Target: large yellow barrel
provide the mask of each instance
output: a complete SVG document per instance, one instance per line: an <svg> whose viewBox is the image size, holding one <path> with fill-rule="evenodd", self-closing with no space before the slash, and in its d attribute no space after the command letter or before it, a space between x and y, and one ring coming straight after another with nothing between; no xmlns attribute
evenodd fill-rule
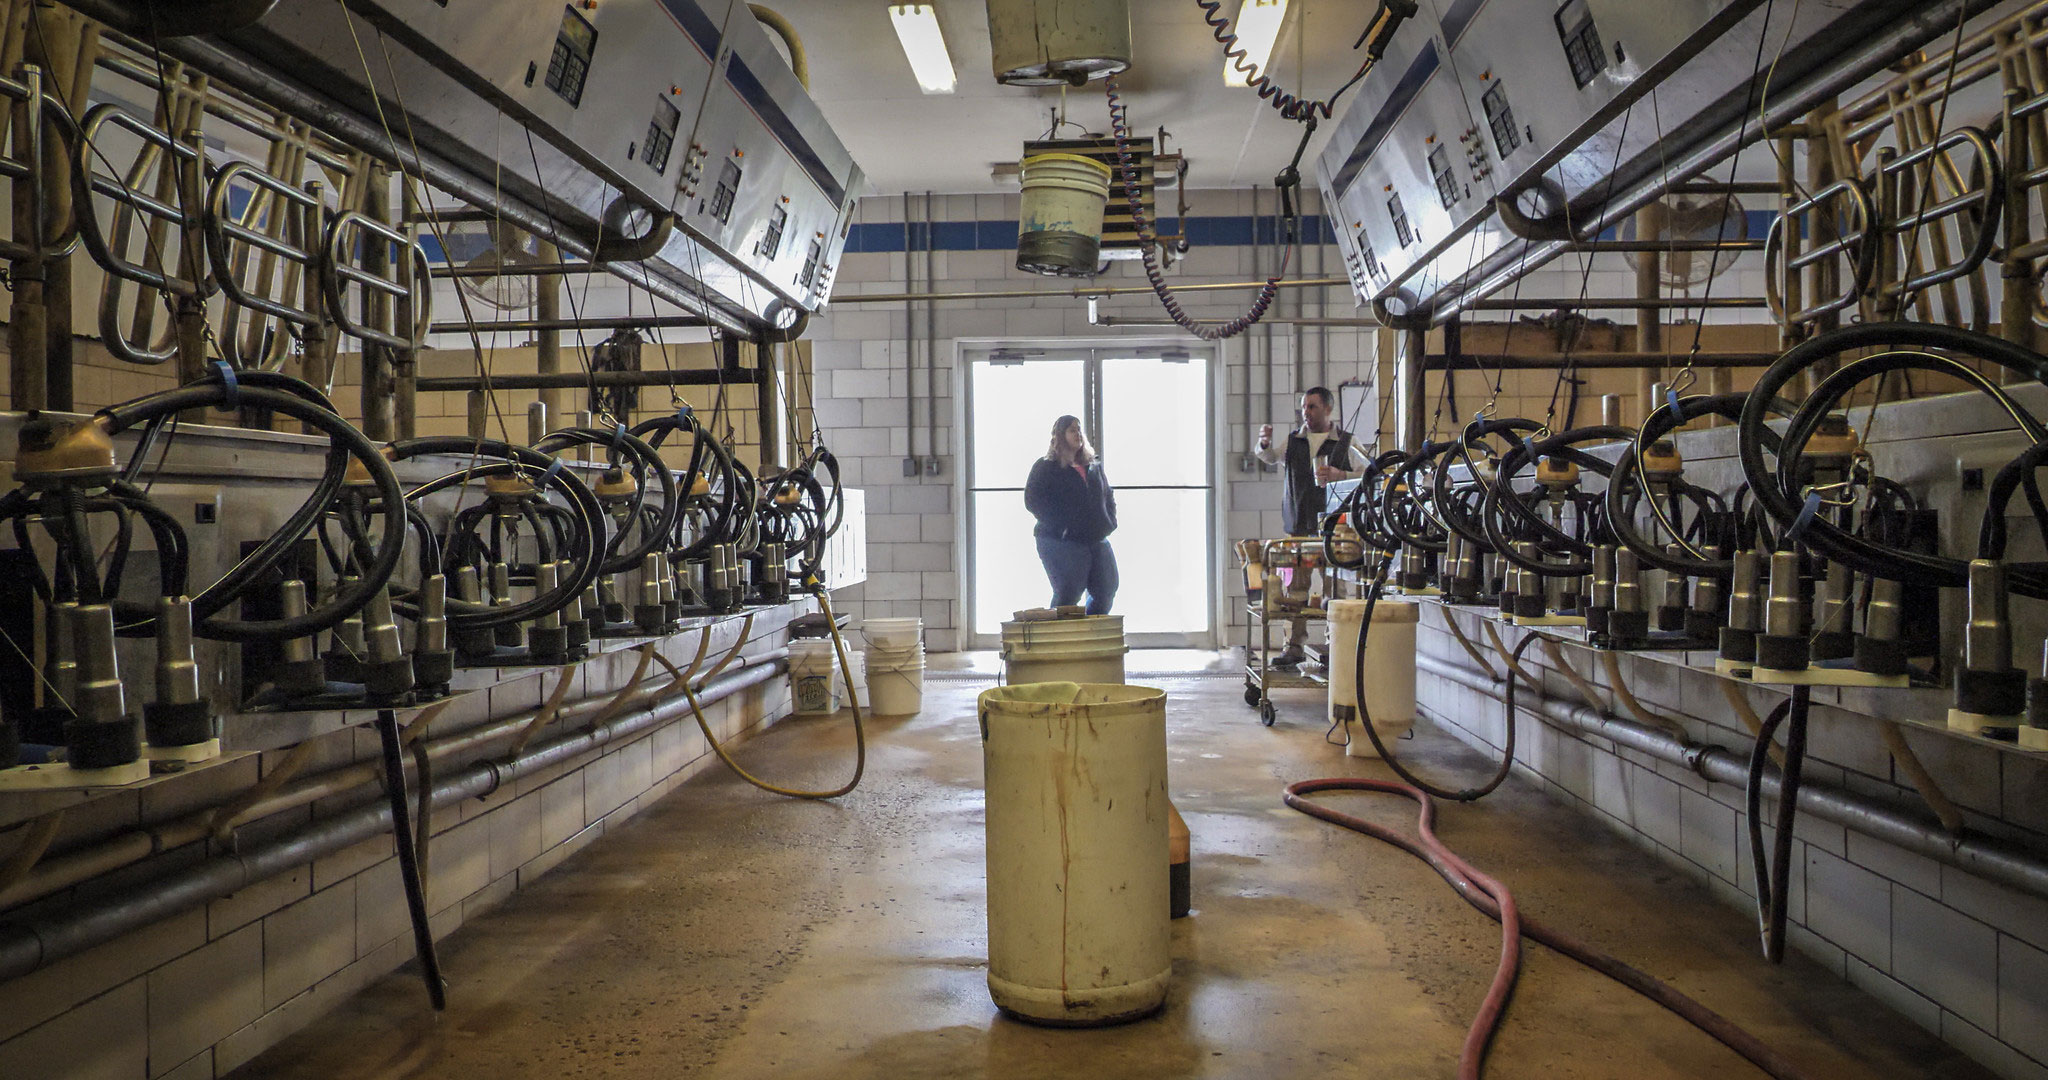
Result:
<svg viewBox="0 0 2048 1080"><path fill-rule="evenodd" d="M1367 698L1364 711L1382 741L1400 737L1411 728L1416 712L1416 645L1420 606L1414 603L1381 598L1372 604L1372 623L1367 640L1364 681ZM1342 599L1330 601L1326 610L1330 628L1329 699L1332 721L1341 707L1357 707L1355 669L1357 642L1368 601ZM1352 736L1347 751L1350 756L1378 757L1371 741L1362 732Z"/></svg>
<svg viewBox="0 0 2048 1080"><path fill-rule="evenodd" d="M1136 1019L1157 1010L1165 1001L1171 967L1165 692L1154 688L1064 682L998 687L980 695L979 713L984 743L989 962L988 984L994 1004L1020 1018L1053 1025L1094 1026Z"/></svg>

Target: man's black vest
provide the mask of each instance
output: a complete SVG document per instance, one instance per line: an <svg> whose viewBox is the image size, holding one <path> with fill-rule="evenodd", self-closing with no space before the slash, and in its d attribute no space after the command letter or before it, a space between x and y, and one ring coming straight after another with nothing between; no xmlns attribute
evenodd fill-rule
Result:
<svg viewBox="0 0 2048 1080"><path fill-rule="evenodd" d="M1284 481L1282 508L1283 520L1290 536L1318 535L1325 506L1324 489L1316 483L1315 472L1317 466L1327 464L1349 471L1351 467L1351 435L1333 425L1316 453L1311 457L1307 434L1300 429L1289 434L1282 462Z"/></svg>

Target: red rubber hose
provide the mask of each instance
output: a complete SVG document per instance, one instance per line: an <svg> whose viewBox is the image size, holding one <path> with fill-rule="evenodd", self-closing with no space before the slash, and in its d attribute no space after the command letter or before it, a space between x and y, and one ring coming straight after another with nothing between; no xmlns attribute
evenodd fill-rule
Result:
<svg viewBox="0 0 2048 1080"><path fill-rule="evenodd" d="M1501 883L1472 867L1433 835L1434 803L1424 791L1403 783L1365 778L1331 778L1300 781L1285 788L1285 804L1309 815L1385 841L1425 861L1471 905L1502 924L1502 956L1489 992L1467 1035L1460 1057L1459 1080L1478 1080L1486 1051L1500 1024L1520 967L1519 939L1525 936L1617 981L1682 1018L1778 1080L1809 1080L1805 1073L1743 1028L1653 976L1562 932L1519 915L1510 892ZM1314 802L1305 796L1324 791L1367 791L1402 795L1418 803L1418 836L1410 836Z"/></svg>
<svg viewBox="0 0 2048 1080"><path fill-rule="evenodd" d="M1479 1080L1488 1046L1499 1028L1519 974L1522 927L1512 894L1499 882L1465 862L1436 838L1433 832L1434 803L1427 793L1406 783L1362 778L1332 778L1297 782L1286 787L1285 800L1290 807L1391 843L1426 861L1468 901L1498 920L1502 929L1501 955L1493 981L1464 1041L1459 1060L1458 1080ZM1302 796L1328 790L1367 791L1399 794L1418 803L1417 839L1312 802Z"/></svg>

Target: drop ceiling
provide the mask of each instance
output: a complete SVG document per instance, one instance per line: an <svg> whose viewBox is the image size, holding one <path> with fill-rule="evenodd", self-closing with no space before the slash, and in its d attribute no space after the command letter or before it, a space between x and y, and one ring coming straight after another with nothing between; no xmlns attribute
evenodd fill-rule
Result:
<svg viewBox="0 0 2048 1080"><path fill-rule="evenodd" d="M869 178L871 192L993 193L1015 188L991 177L994 164L1017 161L1023 142L1046 134L1052 111L1064 106L1067 118L1094 133L1109 130L1102 83L1069 90L1001 86L993 80L986 11L983 0L939 0L936 7L959 81L955 94L926 96L918 90L881 0L769 0L798 30L808 54L812 95ZM1194 0L1131 0L1134 64L1120 79L1134 133L1149 134L1163 125L1190 160L1190 187L1209 188L1268 186L1293 153L1301 131L1248 88L1223 86L1222 53ZM1274 58L1279 80L1287 88L1325 95L1354 73L1363 55L1350 50L1376 6L1365 2L1294 0ZM1324 124L1304 158L1304 187L1314 187L1312 163L1333 124ZM1235 14L1236 0L1226 0L1224 11Z"/></svg>

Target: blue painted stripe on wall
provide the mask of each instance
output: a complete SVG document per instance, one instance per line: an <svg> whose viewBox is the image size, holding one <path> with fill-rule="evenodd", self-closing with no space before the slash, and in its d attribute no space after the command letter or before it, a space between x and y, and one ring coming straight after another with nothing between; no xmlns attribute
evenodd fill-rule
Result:
<svg viewBox="0 0 2048 1080"><path fill-rule="evenodd" d="M1277 224L1272 219L1238 216L1190 216L1185 223L1185 234L1191 246L1239 246L1274 242ZM1014 219L934 222L931 229L934 250L1015 250L1019 226ZM907 232L911 250L923 250L925 226L919 221L906 228L903 223L856 223L849 232L845 248L846 253L882 253L904 251ZM1333 234L1321 215L1303 216L1301 225L1304 243L1327 243ZM1159 223L1160 230L1170 235L1178 231L1179 219L1168 219Z"/></svg>

